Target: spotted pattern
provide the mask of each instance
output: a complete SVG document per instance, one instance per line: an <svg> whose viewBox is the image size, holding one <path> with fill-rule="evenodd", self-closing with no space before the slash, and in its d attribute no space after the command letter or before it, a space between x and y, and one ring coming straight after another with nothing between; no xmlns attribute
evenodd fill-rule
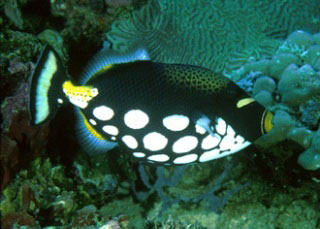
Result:
<svg viewBox="0 0 320 229"><path fill-rule="evenodd" d="M132 149L136 149L138 147L138 143L137 141L134 137L129 135L126 135L122 137L122 140L124 144L128 147Z"/></svg>
<svg viewBox="0 0 320 229"><path fill-rule="evenodd" d="M163 124L168 130L175 131L181 131L187 128L190 122L189 118L188 117L183 115L179 115L175 114L176 115L171 115L164 118L163 120Z"/></svg>
<svg viewBox="0 0 320 229"><path fill-rule="evenodd" d="M214 150L207 151L202 154L199 159L200 162L204 162L208 161L222 157L222 156L219 155L220 151L219 149L212 149Z"/></svg>
<svg viewBox="0 0 320 229"><path fill-rule="evenodd" d="M190 151L196 148L198 144L198 139L196 137L192 136L186 136L179 139L175 142L173 144L172 149L174 153L185 153Z"/></svg>
<svg viewBox="0 0 320 229"><path fill-rule="evenodd" d="M223 157L234 153L237 152L251 144L249 141L245 141L245 140L242 136L238 135L236 137L236 134L234 130L231 126L226 124L224 120L220 117L217 121L216 128L216 132L220 134L222 135L220 135L210 136L210 135L203 139L202 144L203 145L201 145L204 150L209 149L211 149L202 153L199 159L200 162L204 162ZM209 138L214 138L212 137L216 137L215 143L217 143L216 146L212 147L210 146L214 144L213 141L208 142L210 141L206 140Z"/></svg>
<svg viewBox="0 0 320 229"><path fill-rule="evenodd" d="M197 124L195 125L196 133L202 134L202 135L206 133L206 130L201 126Z"/></svg>
<svg viewBox="0 0 320 229"><path fill-rule="evenodd" d="M224 135L226 131L226 123L222 118L218 118L217 121L217 123L215 127L217 133L221 135Z"/></svg>
<svg viewBox="0 0 320 229"><path fill-rule="evenodd" d="M133 152L133 156L138 158L142 158L146 156L145 153L141 152Z"/></svg>
<svg viewBox="0 0 320 229"><path fill-rule="evenodd" d="M124 121L126 125L127 126L132 129L141 129L145 127L149 122L149 118L147 114L141 110L129 110L124 116Z"/></svg>
<svg viewBox="0 0 320 229"><path fill-rule="evenodd" d="M158 155L153 155L148 157L149 160L157 162L165 162L169 160L169 156L166 154L156 154Z"/></svg>
<svg viewBox="0 0 320 229"><path fill-rule="evenodd" d="M64 93L71 103L83 109L87 107L89 102L95 97L99 94L98 89L90 86L80 85L82 86L78 86L74 85L69 79L69 81L65 81L62 86L63 90Z"/></svg>
<svg viewBox="0 0 320 229"><path fill-rule="evenodd" d="M93 125L97 125L96 121L93 119L89 119L89 122Z"/></svg>
<svg viewBox="0 0 320 229"><path fill-rule="evenodd" d="M102 130L106 133L110 135L117 136L119 133L119 131L117 127L110 125L106 125L102 127Z"/></svg>
<svg viewBox="0 0 320 229"><path fill-rule="evenodd" d="M215 136L209 135L207 136L202 140L201 147L204 151L205 150L211 149L217 146L221 140L221 137L217 134L213 135Z"/></svg>
<svg viewBox="0 0 320 229"><path fill-rule="evenodd" d="M102 106L97 107L93 109L93 114L95 117L96 118L102 121L106 121L112 119L112 118L114 115L114 111L110 108L106 106L102 105Z"/></svg>
<svg viewBox="0 0 320 229"><path fill-rule="evenodd" d="M148 134L143 138L144 147L149 150L154 151L158 151L164 149L168 143L168 139L163 135L159 133L155 132L152 132Z"/></svg>
<svg viewBox="0 0 320 229"><path fill-rule="evenodd" d="M197 160L198 156L197 154L187 154L187 155L179 157L178 157L172 162L175 164L185 164L195 162Z"/></svg>
<svg viewBox="0 0 320 229"><path fill-rule="evenodd" d="M128 135L120 136L121 141L131 150L136 150L131 154L138 159L146 160L151 163L158 163L166 165L175 164L184 164L193 163L197 161L204 162L223 157L236 152L251 144L241 136L236 134L233 128L229 125L220 117L217 118L214 125L210 126L211 121L205 117L199 120L195 123L194 128L195 135L187 135L183 136L183 130L189 128L190 120L186 115L174 115L166 116L162 121L163 128L175 133L175 135L180 134L181 137L172 142L164 134L157 132L150 132L146 134L140 139L136 139L134 134ZM129 129L138 130L147 126L150 120L148 115L141 110L129 110L124 116L124 123ZM112 109L106 106L95 107L93 112L94 117L100 120L111 120L114 114ZM114 141L117 139L114 137L119 135L119 129L113 125L105 125L101 128L106 134L111 135ZM93 125L97 124L93 118L88 121ZM140 140L142 144L139 144Z"/></svg>
<svg viewBox="0 0 320 229"><path fill-rule="evenodd" d="M180 87L194 89L198 90L200 92L207 93L218 92L224 89L227 85L229 81L228 79L218 74L213 73L204 69L192 66L169 65L171 66L166 69L167 73L170 77L168 77L169 82Z"/></svg>

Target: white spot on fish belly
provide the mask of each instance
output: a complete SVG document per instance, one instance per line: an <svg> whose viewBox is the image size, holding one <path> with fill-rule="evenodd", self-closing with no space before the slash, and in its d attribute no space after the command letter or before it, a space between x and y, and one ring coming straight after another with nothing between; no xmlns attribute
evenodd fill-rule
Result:
<svg viewBox="0 0 320 229"><path fill-rule="evenodd" d="M225 134L226 130L226 123L222 118L218 118L217 120L217 124L216 124L215 128L218 134L223 135Z"/></svg>
<svg viewBox="0 0 320 229"><path fill-rule="evenodd" d="M201 148L205 150L211 149L217 146L219 143L221 139L221 138L218 134L214 134L214 136L210 135L209 135L203 139L201 144Z"/></svg>
<svg viewBox="0 0 320 229"><path fill-rule="evenodd" d="M141 158L145 157L145 154L141 152L133 152L133 156L138 157L136 158Z"/></svg>
<svg viewBox="0 0 320 229"><path fill-rule="evenodd" d="M140 110L129 110L124 116L124 121L127 126L132 129L140 129L144 127L148 124L149 120L149 119L148 115L144 112Z"/></svg>
<svg viewBox="0 0 320 229"><path fill-rule="evenodd" d="M97 124L95 120L93 119L89 119L89 121L92 125L96 125Z"/></svg>
<svg viewBox="0 0 320 229"><path fill-rule="evenodd" d="M114 115L114 111L110 108L106 106L102 105L102 106L97 107L93 109L93 115L98 119L104 121L110 120Z"/></svg>
<svg viewBox="0 0 320 229"><path fill-rule="evenodd" d="M159 154L157 155L153 155L148 157L149 160L159 162L164 162L169 160L169 156L165 154Z"/></svg>
<svg viewBox="0 0 320 229"><path fill-rule="evenodd" d="M128 147L132 149L136 149L138 147L138 143L136 139L132 136L128 135L126 135L122 137L122 140L127 146Z"/></svg>
<svg viewBox="0 0 320 229"><path fill-rule="evenodd" d="M168 142L168 140L166 137L159 133L155 132L152 132L148 134L143 138L144 147L152 151L157 151L165 148Z"/></svg>
<svg viewBox="0 0 320 229"><path fill-rule="evenodd" d="M244 138L241 136L234 137L234 135L227 135L225 136L224 136L220 144L220 150L228 150L229 154L234 153L241 150L242 149L251 144L249 141L245 141L244 143Z"/></svg>
<svg viewBox="0 0 320 229"><path fill-rule="evenodd" d="M196 137L192 136L187 136L183 137L174 142L172 149L174 153L185 153L190 151L196 148L198 144L198 139Z"/></svg>
<svg viewBox="0 0 320 229"><path fill-rule="evenodd" d="M165 117L163 120L163 125L168 129L172 131L181 131L188 127L190 121L188 117L183 115L172 115Z"/></svg>
<svg viewBox="0 0 320 229"><path fill-rule="evenodd" d="M196 131L197 133L201 134L205 134L206 132L206 130L201 126L197 124L195 125Z"/></svg>
<svg viewBox="0 0 320 229"><path fill-rule="evenodd" d="M110 125L106 125L102 127L102 130L108 134L110 135L114 135L114 136L118 135L119 131L117 127Z"/></svg>
<svg viewBox="0 0 320 229"><path fill-rule="evenodd" d="M207 116L203 115L201 115L203 116L199 118L196 122L196 132L200 134L205 134L207 132L211 133L212 132L210 128L210 125L211 121Z"/></svg>
<svg viewBox="0 0 320 229"><path fill-rule="evenodd" d="M208 161L222 157L223 156L219 155L220 150L218 149L212 149L214 150L207 151L202 154L199 159L200 162L204 162Z"/></svg>
<svg viewBox="0 0 320 229"><path fill-rule="evenodd" d="M227 130L227 134L229 137L233 137L234 139L235 134L236 134L233 128L229 125L228 124Z"/></svg>
<svg viewBox="0 0 320 229"><path fill-rule="evenodd" d="M202 154L199 159L200 162L204 162L224 157L237 152L241 150L251 144L249 141L245 141L243 137L239 135L235 137L236 134L234 130L231 126L226 124L222 119L218 119L218 123L216 126L217 133L219 129L220 134L227 134L224 136L220 136L216 135L221 139L222 138L218 148L207 151ZM205 140L210 137L208 136L203 140L202 145L202 149L207 149L203 146L205 145ZM217 144L216 146L213 147L217 147Z"/></svg>
<svg viewBox="0 0 320 229"><path fill-rule="evenodd" d="M227 135L223 137L223 138L220 144L220 150L228 150L232 148L234 148L235 142L236 141L235 138L235 132L231 126L229 125L228 124L227 131Z"/></svg>
<svg viewBox="0 0 320 229"><path fill-rule="evenodd" d="M193 162L197 160L198 156L195 154L190 154L176 158L173 162L175 164L185 164Z"/></svg>

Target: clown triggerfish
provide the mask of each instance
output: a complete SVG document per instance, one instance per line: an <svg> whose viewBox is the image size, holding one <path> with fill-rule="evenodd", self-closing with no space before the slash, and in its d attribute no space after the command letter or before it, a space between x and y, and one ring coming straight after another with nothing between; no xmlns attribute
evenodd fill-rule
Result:
<svg viewBox="0 0 320 229"><path fill-rule="evenodd" d="M119 145L125 152L142 161L160 165L176 165L207 161L223 157L237 152L246 147L262 135L272 129L272 113L268 112L262 105L255 101L232 81L205 68L189 65L157 63L151 61L145 48L137 47L127 53L121 54L109 49L103 50L95 56L85 69L81 82L77 84L68 78L60 58L54 50L47 45L41 56L32 77L29 108L31 118L30 125L39 125L52 118L60 106L68 101L74 105L78 120L77 131L80 143L88 153L103 153Z"/></svg>

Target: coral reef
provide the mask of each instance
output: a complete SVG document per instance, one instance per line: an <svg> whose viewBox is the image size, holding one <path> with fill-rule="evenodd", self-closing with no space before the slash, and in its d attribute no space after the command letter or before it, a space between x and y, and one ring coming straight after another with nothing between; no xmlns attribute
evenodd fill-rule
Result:
<svg viewBox="0 0 320 229"><path fill-rule="evenodd" d="M110 220L116 221L121 225L127 224L128 217L121 213L120 202L118 207L119 211L115 211L113 202L108 202L118 195L114 189L117 187L108 188L104 191L100 189L88 188L91 179L91 186L102 187L97 178L86 178L82 175L73 179L67 177L65 168L60 165L54 165L47 159L36 158L32 163L28 170L21 171L17 176L15 181L3 190L3 197L0 204L0 211L3 216L2 221L3 225L7 225L8 228L15 224L32 226L53 225L69 225L74 227L85 226L92 226L108 224ZM102 173L102 169L98 167L92 169L100 172L96 173L101 175L101 179L105 180L102 174L107 177L111 177ZM81 166L75 163L75 174L82 173L79 170ZM139 209L136 209L133 214L138 214ZM103 207L99 210L94 206L101 206ZM95 203L94 199L99 201ZM105 204L109 203L110 207ZM129 212L129 216L133 215Z"/></svg>
<svg viewBox="0 0 320 229"><path fill-rule="evenodd" d="M49 125L47 124L36 128L29 126L29 118L27 109L28 93L28 83L21 83L14 96L10 97L6 97L1 105L1 112L3 115L1 129L2 129L0 154L1 174L1 190L15 177L15 175L20 169L28 166L29 161L40 155L45 151L47 139L49 132Z"/></svg>
<svg viewBox="0 0 320 229"><path fill-rule="evenodd" d="M162 203L159 213L160 218L164 212L174 204L180 204L180 202L192 204L198 204L210 211L218 213L224 206L231 195L238 191L241 187L228 188L228 191L222 195L218 193L227 185L225 181L229 174L232 166L229 162L219 170L217 166L213 167L207 166L209 167L204 166L200 171L191 166L183 166L175 168L176 169L161 167L157 167L156 171L150 167L147 174L144 165L140 164L139 167L139 173L144 184L148 188L148 192L137 192L133 186L134 193L140 201L145 201L148 197L156 192ZM154 173L158 176L152 185L150 183L148 173L153 175ZM207 180L206 185L202 186L198 183L201 180ZM200 179L196 173L201 173L202 177ZM217 174L217 176L213 176L210 174ZM194 187L198 187L192 191L191 191ZM188 191L185 193L186 186ZM208 177L204 176L208 174Z"/></svg>
<svg viewBox="0 0 320 229"><path fill-rule="evenodd" d="M274 128L260 140L260 145L264 147L268 147L286 139L292 140L296 142L307 150L299 156L298 162L306 169L315 170L320 168L319 126L320 118L319 106L320 102L319 98L320 94L320 67L318 63L320 60L320 51L317 38L318 34L313 35L307 32L299 30L292 33L288 37L277 49L272 58L259 60L248 63L238 69L233 70L229 77L234 80L239 80L239 85L253 95L255 99L267 107L276 114L273 121ZM244 86L249 84L253 85L252 89ZM254 73L255 78L251 78Z"/></svg>
<svg viewBox="0 0 320 229"><path fill-rule="evenodd" d="M272 55L277 46L279 38L283 38L290 33L301 27L311 32L316 32L320 25L320 21L318 17L319 6L316 1L284 1L280 3L276 1L195 1L174 1L166 0L162 1L152 0L138 11L134 11L131 18L114 22L111 30L106 36L112 44L113 49L123 51L139 40L146 45L151 55L151 59L159 62L191 64L206 67L217 72L223 72L247 62L249 57L254 58Z"/></svg>
<svg viewBox="0 0 320 229"><path fill-rule="evenodd" d="M1 196L0 207L2 228L236 228L300 228L315 229L320 227L320 176L319 172L320 156L320 132L319 128L320 112L320 32L319 5L316 0L258 1L214 1L126 0L119 1L107 0L8 0L0 3L1 143ZM225 75L235 81L258 101L274 112L274 129L257 143L259 148L253 146L236 155L211 162L183 167L169 167L161 168L139 165L116 149L105 155L89 157L75 146L72 120L67 107L50 123L39 127L29 127L28 122L27 103L28 77L44 44L49 43L60 55L72 75L77 75L88 58L96 52L105 39L106 33L113 49L123 51L139 40L145 43L154 61L183 63L203 66Z"/></svg>

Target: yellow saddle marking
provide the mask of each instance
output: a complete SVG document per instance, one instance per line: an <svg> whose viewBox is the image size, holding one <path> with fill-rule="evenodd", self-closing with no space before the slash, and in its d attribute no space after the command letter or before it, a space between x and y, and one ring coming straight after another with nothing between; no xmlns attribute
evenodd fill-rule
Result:
<svg viewBox="0 0 320 229"><path fill-rule="evenodd" d="M87 107L88 106L88 102L98 95L98 89L91 86L78 86L74 85L71 81L67 81L63 83L63 91L71 103L83 109Z"/></svg>

